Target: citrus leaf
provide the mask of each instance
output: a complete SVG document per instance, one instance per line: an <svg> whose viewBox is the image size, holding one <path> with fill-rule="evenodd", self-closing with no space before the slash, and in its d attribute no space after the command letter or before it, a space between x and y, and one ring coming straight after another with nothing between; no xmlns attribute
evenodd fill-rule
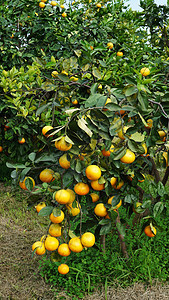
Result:
<svg viewBox="0 0 169 300"><path fill-rule="evenodd" d="M153 210L153 214L154 218L155 218L161 214L164 208L164 204L161 202L159 202L155 204Z"/></svg>
<svg viewBox="0 0 169 300"><path fill-rule="evenodd" d="M52 213L53 209L53 207L51 206L47 206L45 207L44 207L39 211L38 216L48 216Z"/></svg>

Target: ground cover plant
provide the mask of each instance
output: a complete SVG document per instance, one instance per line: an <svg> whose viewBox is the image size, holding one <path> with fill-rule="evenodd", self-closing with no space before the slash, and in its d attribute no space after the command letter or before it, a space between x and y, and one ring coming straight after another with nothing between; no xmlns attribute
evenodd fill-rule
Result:
<svg viewBox="0 0 169 300"><path fill-rule="evenodd" d="M139 270L150 283L157 273L160 280L168 280L166 256L160 247L167 247L166 236L164 245L159 243L159 252L165 257L164 264L155 275L157 264L161 264L161 256L153 260L151 253L155 251L155 244L165 231L168 218L167 202L168 198L167 180L169 175L168 156L168 131L169 125L168 86L169 63L168 58L168 6L156 6L153 1L141 1L143 12L132 12L123 1L101 2L86 1L71 3L66 6L52 2L41 2L36 5L30 0L28 7L33 8L29 16L24 0L20 4L11 2L6 6L1 6L4 22L9 18L14 27L8 26L7 31L12 30L11 35L4 38L4 26L2 51L4 55L2 60L0 85L1 91L1 159L11 171L12 182L28 193L38 215L49 221L48 227L44 230L44 235L32 244L32 253L45 256L41 268L41 274L52 282L56 265L59 273L56 283L66 275L70 279L65 288L71 289L73 282L69 275L76 273L76 283L81 277L79 285L83 285L84 291L94 289L96 272L94 276L86 270L87 277L77 269L73 271L74 261L78 266L78 259L83 261L90 270L89 259L85 260L84 256L96 257L95 267L104 260L107 270L102 277L100 273L100 282L108 285L111 264L106 258L114 254L114 261L119 269L115 276L120 281L122 266L124 274L129 275L129 281L140 280L142 276L135 270ZM161 17L154 19L149 19L149 10ZM7 65L6 59L12 52L15 63L9 58ZM127 269L135 264L137 258L137 268ZM9 40L10 48L6 49L6 41ZM43 36L38 35L40 29ZM80 290L76 290L80 298ZM46 262L46 256L51 258ZM37 203L33 203L36 196Z"/></svg>

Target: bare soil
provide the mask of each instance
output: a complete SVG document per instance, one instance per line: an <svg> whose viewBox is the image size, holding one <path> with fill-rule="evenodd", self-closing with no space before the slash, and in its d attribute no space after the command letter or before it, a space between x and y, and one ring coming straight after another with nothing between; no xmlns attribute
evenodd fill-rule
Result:
<svg viewBox="0 0 169 300"><path fill-rule="evenodd" d="M38 220L37 215L33 208L29 210L27 208L26 200L26 195L21 195L16 197L10 187L6 187L0 183L0 255L0 300L4 300L8 299L13 300L38 300L71 299L65 294L63 286L63 292L57 293L57 289L52 289L41 277L38 272L38 263L39 257L35 256L32 258L31 245L44 234L44 227L45 225L43 220ZM105 296L105 292L104 287L102 287L91 295L84 296L84 300L122 300L169 300L169 285L165 284L155 283L151 286L146 286L141 283L137 283L127 288L115 287L108 287L107 292L107 299Z"/></svg>

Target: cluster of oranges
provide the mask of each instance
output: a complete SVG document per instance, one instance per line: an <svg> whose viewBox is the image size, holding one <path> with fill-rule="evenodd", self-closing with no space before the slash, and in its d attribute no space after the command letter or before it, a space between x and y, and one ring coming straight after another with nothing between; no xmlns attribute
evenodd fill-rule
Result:
<svg viewBox="0 0 169 300"><path fill-rule="evenodd" d="M39 3L39 7L41 8L45 8L46 4L45 2L47 2L47 0L41 0ZM50 3L51 6L54 7L58 5L56 1L52 0ZM67 16L66 12L63 12L62 15L62 17L66 17ZM64 5L62 4L61 6L60 4L60 8L64 9Z"/></svg>

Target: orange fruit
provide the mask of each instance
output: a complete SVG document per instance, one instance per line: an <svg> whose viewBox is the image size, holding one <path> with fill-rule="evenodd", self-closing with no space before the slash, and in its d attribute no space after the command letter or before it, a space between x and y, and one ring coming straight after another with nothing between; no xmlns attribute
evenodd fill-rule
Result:
<svg viewBox="0 0 169 300"><path fill-rule="evenodd" d="M85 171L86 175L89 180L96 180L100 178L101 176L101 169L96 165L89 165L86 169Z"/></svg>
<svg viewBox="0 0 169 300"><path fill-rule="evenodd" d="M69 242L69 247L72 252L78 253L82 251L83 250L83 246L80 239L81 238L76 237L72 238Z"/></svg>
<svg viewBox="0 0 169 300"><path fill-rule="evenodd" d="M19 185L22 189L27 190L27 188L25 184L26 179L28 178L32 181L33 185L33 189L35 185L35 182L33 178L31 177L25 177L25 179L24 180L19 182Z"/></svg>
<svg viewBox="0 0 169 300"><path fill-rule="evenodd" d="M101 6L101 3L99 3L95 5L99 8L101 8L102 4Z"/></svg>
<svg viewBox="0 0 169 300"><path fill-rule="evenodd" d="M108 213L106 208L103 203L98 203L100 204L97 204L94 210L95 214L100 217L105 217L107 214Z"/></svg>
<svg viewBox="0 0 169 300"><path fill-rule="evenodd" d="M149 68L144 67L144 68L141 69L140 72L142 75L143 76L145 77L149 75L150 73L150 72Z"/></svg>
<svg viewBox="0 0 169 300"><path fill-rule="evenodd" d="M63 18L67 17L67 13L63 12L62 15L62 17L65 17Z"/></svg>
<svg viewBox="0 0 169 300"><path fill-rule="evenodd" d="M125 136L124 135L129 127L127 126L123 126L123 129L122 127L118 133L119 138L123 140L125 140Z"/></svg>
<svg viewBox="0 0 169 300"><path fill-rule="evenodd" d="M64 5L60 5L60 8L64 9Z"/></svg>
<svg viewBox="0 0 169 300"><path fill-rule="evenodd" d="M78 104L78 100L76 98L73 102L72 100L72 104L77 105Z"/></svg>
<svg viewBox="0 0 169 300"><path fill-rule="evenodd" d="M84 233L81 237L81 242L84 247L92 247L95 243L95 238L94 234L90 232L88 232Z"/></svg>
<svg viewBox="0 0 169 300"><path fill-rule="evenodd" d="M70 148L71 150L72 144L68 143L65 141L65 137L62 137L60 140L56 141L55 142L55 146L58 150L63 151L68 151Z"/></svg>
<svg viewBox="0 0 169 300"><path fill-rule="evenodd" d="M121 159L120 158L121 162L128 164L129 164L135 161L135 155L131 150L127 149L126 152L126 153Z"/></svg>
<svg viewBox="0 0 169 300"><path fill-rule="evenodd" d="M151 129L153 125L153 120L151 119L149 119L145 122L147 122L147 126L145 126L146 128Z"/></svg>
<svg viewBox="0 0 169 300"><path fill-rule="evenodd" d="M0 147L0 152L4 151L3 150L3 147L1 145Z"/></svg>
<svg viewBox="0 0 169 300"><path fill-rule="evenodd" d="M45 248L50 251L53 251L57 249L59 245L59 241L54 237L52 236L47 236L46 240L45 241Z"/></svg>
<svg viewBox="0 0 169 300"><path fill-rule="evenodd" d="M54 128L51 126L44 126L42 129L42 134L46 137L50 136L49 135L49 134L46 133L50 130Z"/></svg>
<svg viewBox="0 0 169 300"><path fill-rule="evenodd" d="M124 185L124 181L123 180L119 180L121 181L117 184L113 186L114 188L118 190Z"/></svg>
<svg viewBox="0 0 169 300"><path fill-rule="evenodd" d="M43 182L49 183L54 180L54 176L53 178L54 171L51 169L45 169L42 171L41 172L39 176L40 180Z"/></svg>
<svg viewBox="0 0 169 300"><path fill-rule="evenodd" d="M45 202L40 202L39 204L35 206L37 212L39 213L39 212L42 208L46 207L46 206Z"/></svg>
<svg viewBox="0 0 169 300"><path fill-rule="evenodd" d="M88 194L90 189L88 185L89 184L82 183L84 182L80 182L76 184L74 188L75 193L79 195L84 195Z"/></svg>
<svg viewBox="0 0 169 300"><path fill-rule="evenodd" d="M144 174L140 174L144 177L142 180L137 180L141 183L142 181L143 183L145 179L145 175Z"/></svg>
<svg viewBox="0 0 169 300"><path fill-rule="evenodd" d="M91 45L90 47L92 51L94 49L95 48Z"/></svg>
<svg viewBox="0 0 169 300"><path fill-rule="evenodd" d="M52 6L56 6L58 4L54 1L50 1L52 2L50 3Z"/></svg>
<svg viewBox="0 0 169 300"><path fill-rule="evenodd" d="M99 195L95 193L91 193L90 195L92 199L92 202L97 202L99 199Z"/></svg>
<svg viewBox="0 0 169 300"><path fill-rule="evenodd" d="M52 223L61 223L64 219L64 214L62 210L61 209L61 213L59 216L55 217L53 214L52 212L49 217Z"/></svg>
<svg viewBox="0 0 169 300"><path fill-rule="evenodd" d="M151 226L149 225L144 228L144 233L149 237L154 237L155 236L157 231L155 227L152 226L153 231L151 230Z"/></svg>
<svg viewBox="0 0 169 300"><path fill-rule="evenodd" d="M72 216L77 216L80 212L81 205L77 203L79 202L76 201L76 207L72 207L72 203L71 203L67 205L66 206L68 210L68 213Z"/></svg>
<svg viewBox="0 0 169 300"><path fill-rule="evenodd" d="M35 242L32 246L32 251L34 251L36 247L37 248L36 251L34 252L38 255L43 255L46 251L44 244L42 241L39 241Z"/></svg>
<svg viewBox="0 0 169 300"><path fill-rule="evenodd" d="M52 236L57 237L61 236L61 229L62 229L60 225L56 223L57 224L51 224L49 228L49 234Z"/></svg>
<svg viewBox="0 0 169 300"><path fill-rule="evenodd" d="M70 195L69 192L63 189L59 190L55 193L55 200L60 204L66 204L68 203L70 199Z"/></svg>
<svg viewBox="0 0 169 300"><path fill-rule="evenodd" d="M69 266L66 264L62 264L58 266L58 271L59 273L64 275L68 273L69 271Z"/></svg>
<svg viewBox="0 0 169 300"><path fill-rule="evenodd" d="M45 3L44 2L40 2L39 5L40 8L44 8L45 7Z"/></svg>
<svg viewBox="0 0 169 300"><path fill-rule="evenodd" d="M114 48L113 47L113 43L112 42L108 42L110 43L107 43L107 47L110 49Z"/></svg>
<svg viewBox="0 0 169 300"><path fill-rule="evenodd" d="M21 144L24 144L25 142L25 138L23 136L22 138L17 141Z"/></svg>
<svg viewBox="0 0 169 300"><path fill-rule="evenodd" d="M166 136L166 132L163 130L158 130L158 134L159 134L161 139L162 139Z"/></svg>
<svg viewBox="0 0 169 300"><path fill-rule="evenodd" d="M119 203L116 205L114 209L118 209L122 204L122 200L120 199ZM114 197L113 195L112 197L108 199L108 204L111 204L112 206L112 200Z"/></svg>
<svg viewBox="0 0 169 300"><path fill-rule="evenodd" d="M70 194L70 198L68 202L67 203L67 204L71 204L75 199L76 196L73 190L69 189L66 189L66 191Z"/></svg>
<svg viewBox="0 0 169 300"><path fill-rule="evenodd" d="M68 245L69 244L64 243L62 244L58 247L58 251L59 255L66 257L70 255L71 251Z"/></svg>
<svg viewBox="0 0 169 300"><path fill-rule="evenodd" d="M114 151L114 145L112 145L109 150L106 151L105 148L101 151L103 155L103 156L108 157L112 154L110 153Z"/></svg>
<svg viewBox="0 0 169 300"><path fill-rule="evenodd" d="M59 163L62 168L66 169L70 168L70 161L67 160L67 154L62 155L59 159Z"/></svg>
<svg viewBox="0 0 169 300"><path fill-rule="evenodd" d="M95 180L91 181L91 187L95 190L99 191L104 189L105 188L105 184L99 184L98 180Z"/></svg>
<svg viewBox="0 0 169 300"><path fill-rule="evenodd" d="M119 52L121 51L117 52L117 56L123 56L123 52Z"/></svg>
<svg viewBox="0 0 169 300"><path fill-rule="evenodd" d="M110 182L113 187L116 183L117 181L117 178L115 177L111 177Z"/></svg>
<svg viewBox="0 0 169 300"><path fill-rule="evenodd" d="M58 72L56 71L52 71L51 75L52 75L53 78L56 78L58 74Z"/></svg>

